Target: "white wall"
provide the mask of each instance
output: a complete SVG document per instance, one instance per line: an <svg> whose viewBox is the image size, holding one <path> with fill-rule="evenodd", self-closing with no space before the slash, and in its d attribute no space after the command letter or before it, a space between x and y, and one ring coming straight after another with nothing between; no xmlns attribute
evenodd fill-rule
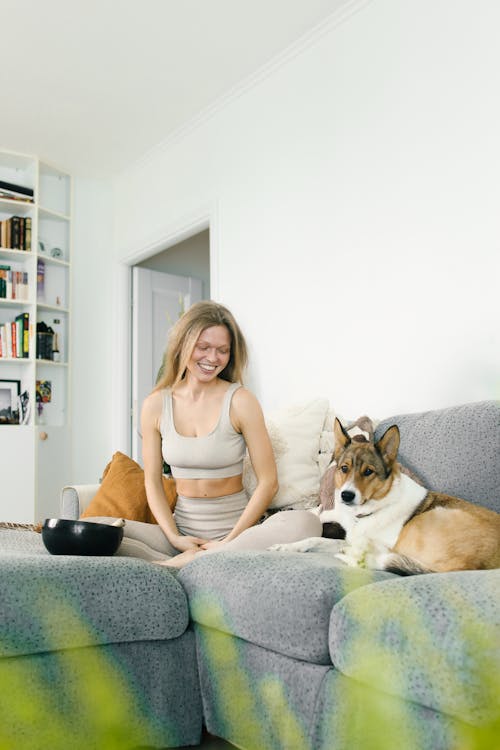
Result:
<svg viewBox="0 0 500 750"><path fill-rule="evenodd" d="M249 382L267 409L315 394L327 396L340 414L354 417L364 412L376 417L499 396L499 318L498 314L500 127L500 48L497 37L500 24L500 4L495 0L374 0L342 24L332 23L330 31L193 128L167 141L116 179L115 238L118 257L125 257L155 241L205 205L216 206L217 231L212 240L218 258L217 298L232 308L248 337L252 358Z"/></svg>
<svg viewBox="0 0 500 750"><path fill-rule="evenodd" d="M73 305L71 390L72 396L72 438L74 483L97 482L107 462L116 448L112 441L113 409L112 395L117 374L113 359L115 321L113 317L113 283L115 271L112 250L113 245L112 194L111 184L98 180L76 179L74 183L74 232L72 274L72 301Z"/></svg>

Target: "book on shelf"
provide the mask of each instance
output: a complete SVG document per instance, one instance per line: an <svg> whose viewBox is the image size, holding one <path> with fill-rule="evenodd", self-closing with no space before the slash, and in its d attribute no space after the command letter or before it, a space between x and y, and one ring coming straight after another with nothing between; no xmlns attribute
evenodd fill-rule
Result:
<svg viewBox="0 0 500 750"><path fill-rule="evenodd" d="M25 217L24 240L24 246L22 249L26 251L31 251L32 231L32 221L31 217Z"/></svg>
<svg viewBox="0 0 500 750"><path fill-rule="evenodd" d="M7 285L8 275L11 270L11 265L0 265L0 298L8 298L7 293Z"/></svg>
<svg viewBox="0 0 500 750"><path fill-rule="evenodd" d="M28 272L15 270L12 270L9 265L0 265L0 299L17 300L27 301L29 296Z"/></svg>
<svg viewBox="0 0 500 750"><path fill-rule="evenodd" d="M18 357L29 358L29 312L23 312L18 315L15 320L16 326L18 349Z"/></svg>
<svg viewBox="0 0 500 750"><path fill-rule="evenodd" d="M2 358L12 358L12 353L11 326L9 322L7 322L0 326L0 335L2 354Z"/></svg>
<svg viewBox="0 0 500 750"><path fill-rule="evenodd" d="M0 197L15 200L19 200L33 202L34 198L34 190L28 187L4 181L0 180Z"/></svg>
<svg viewBox="0 0 500 750"><path fill-rule="evenodd" d="M8 321L0 326L0 358L18 359L25 358L29 358L30 322L29 312L24 312L15 317L14 321Z"/></svg>
<svg viewBox="0 0 500 750"><path fill-rule="evenodd" d="M26 251L31 251L32 221L31 217L11 216L10 218L0 221L0 247L7 249L12 249Z"/></svg>
<svg viewBox="0 0 500 750"><path fill-rule="evenodd" d="M15 321L11 321L10 325L11 327L11 344L12 352L11 356L14 358L18 358L18 343L17 326Z"/></svg>

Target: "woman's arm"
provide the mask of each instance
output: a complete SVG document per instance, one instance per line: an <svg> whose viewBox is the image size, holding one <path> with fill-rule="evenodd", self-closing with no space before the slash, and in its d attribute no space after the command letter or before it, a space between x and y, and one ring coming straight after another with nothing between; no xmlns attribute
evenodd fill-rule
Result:
<svg viewBox="0 0 500 750"><path fill-rule="evenodd" d="M255 396L244 388L240 388L234 394L232 404L232 413L234 426L242 432L246 442L251 462L257 478L257 485L244 510L231 532L225 537L222 543L230 541L238 536L241 532L257 523L269 506L278 489L277 470L272 447L265 423L261 407ZM210 542L202 547L209 549L220 545L220 542Z"/></svg>
<svg viewBox="0 0 500 750"><path fill-rule="evenodd" d="M162 478L163 472L163 461L160 428L160 421L163 405L163 397L161 392L155 391L144 400L141 415L141 426L143 445L143 457L145 480L145 487L148 504L160 527L171 544L177 549L183 551L196 548L208 540L196 537L181 535L178 530L164 491Z"/></svg>

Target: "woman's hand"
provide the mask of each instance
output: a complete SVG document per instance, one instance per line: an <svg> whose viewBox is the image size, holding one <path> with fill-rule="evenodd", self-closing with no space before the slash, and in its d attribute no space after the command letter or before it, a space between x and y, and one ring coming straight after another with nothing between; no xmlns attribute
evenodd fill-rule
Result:
<svg viewBox="0 0 500 750"><path fill-rule="evenodd" d="M169 539L170 543L177 549L182 552L189 550L198 550L205 547L203 546L209 542L207 539L179 534L174 536L170 536Z"/></svg>
<svg viewBox="0 0 500 750"><path fill-rule="evenodd" d="M224 539L220 540L216 540L208 541L201 545L201 549L206 550L213 550L217 549L221 547L225 544L226 540L227 539Z"/></svg>

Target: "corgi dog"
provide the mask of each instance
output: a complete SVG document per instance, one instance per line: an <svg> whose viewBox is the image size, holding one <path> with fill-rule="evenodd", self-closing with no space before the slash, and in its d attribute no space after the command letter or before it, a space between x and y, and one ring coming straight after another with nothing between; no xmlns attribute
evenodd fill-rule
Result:
<svg viewBox="0 0 500 750"><path fill-rule="evenodd" d="M286 545L275 545L272 549L283 551L329 551L349 565L385 570L404 575L423 573L500 568L500 514L458 498L429 491L401 471L397 458L400 441L399 429L396 425L390 426L377 442L354 442L337 418L334 425L335 447L335 500L333 510L323 511L320 516L322 522L336 522L346 530L345 541L317 537Z"/></svg>

